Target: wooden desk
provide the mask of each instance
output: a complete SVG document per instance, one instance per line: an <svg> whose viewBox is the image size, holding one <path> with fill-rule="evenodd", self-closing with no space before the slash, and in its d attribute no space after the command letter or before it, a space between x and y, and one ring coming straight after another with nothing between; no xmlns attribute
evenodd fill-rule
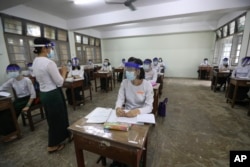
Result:
<svg viewBox="0 0 250 167"><path fill-rule="evenodd" d="M129 165L135 167L139 167L141 158L143 158L143 166L146 167L147 140L148 133L150 125L134 125L130 128L138 133L136 141L138 141L138 144L128 143L128 132L112 130L108 131L104 131L103 124L90 124L86 123L86 118L82 118L73 124L67 129L72 131L74 138L75 151L78 167L85 167L83 150L84 150L118 161Z"/></svg>
<svg viewBox="0 0 250 167"><path fill-rule="evenodd" d="M212 67L210 66L199 66L198 69L198 79L205 79L209 80L210 79L210 75L212 71ZM205 77L204 75L205 78L201 78L203 77L202 74L203 73L205 73Z"/></svg>
<svg viewBox="0 0 250 167"><path fill-rule="evenodd" d="M112 75L116 78L117 82L119 78L119 73L124 72L124 68L114 68L113 71L114 74Z"/></svg>
<svg viewBox="0 0 250 167"><path fill-rule="evenodd" d="M109 86L108 78L109 80L110 78L111 89L111 91L113 86L112 81L113 76L112 78L112 72L94 72L95 87L95 91L97 92L97 88L99 88L102 86L97 86L97 83L96 79L99 78L105 78L106 80L106 92L108 92Z"/></svg>
<svg viewBox="0 0 250 167"><path fill-rule="evenodd" d="M7 140L11 138L12 136L16 136L16 134L19 139L21 137L21 133L20 128L17 121L15 110L13 106L11 97L0 97L0 112L5 111L8 109L10 110L12 117L13 122L15 125L16 130L13 132L3 137L2 140Z"/></svg>
<svg viewBox="0 0 250 167"><path fill-rule="evenodd" d="M63 83L63 87L65 88L69 88L71 91L72 100L73 104L73 109L75 110L77 104L81 104L84 103L84 80L82 79L80 80L75 80L71 82L66 81ZM75 97L74 88L78 88L76 87L82 87L82 100L80 101L76 101Z"/></svg>
<svg viewBox="0 0 250 167"><path fill-rule="evenodd" d="M94 68L84 68L84 72L88 74L86 75L88 75L90 80L93 80L94 78Z"/></svg>
<svg viewBox="0 0 250 167"><path fill-rule="evenodd" d="M158 106L159 97L159 93L160 83L156 83L156 84L157 85L153 86L154 94L153 109L152 113L156 116L157 116Z"/></svg>
<svg viewBox="0 0 250 167"><path fill-rule="evenodd" d="M231 107L233 108L235 103L238 89L239 85L241 87L250 87L250 80L237 78L231 77L230 80L229 89L228 87L227 96L227 102L231 102ZM232 90L232 85L234 85L235 86L233 94L232 99L230 98L228 94L230 91L231 88Z"/></svg>
<svg viewBox="0 0 250 167"><path fill-rule="evenodd" d="M219 79L225 79L229 77L230 73L231 72L219 72L215 70L213 70L213 77L211 81L211 88L215 93L216 91L216 87Z"/></svg>

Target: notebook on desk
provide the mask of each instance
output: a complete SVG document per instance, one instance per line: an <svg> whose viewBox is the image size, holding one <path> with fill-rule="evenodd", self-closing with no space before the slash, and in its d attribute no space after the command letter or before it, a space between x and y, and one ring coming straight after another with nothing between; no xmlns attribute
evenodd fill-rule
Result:
<svg viewBox="0 0 250 167"><path fill-rule="evenodd" d="M111 108L106 108L98 107L96 108L86 116L84 117L88 120L85 122L90 123L97 123L114 122L118 122L134 124L139 124L148 123L155 124L155 118L154 114L141 114L136 117L128 118L130 117L118 117L116 116L116 112L115 110Z"/></svg>

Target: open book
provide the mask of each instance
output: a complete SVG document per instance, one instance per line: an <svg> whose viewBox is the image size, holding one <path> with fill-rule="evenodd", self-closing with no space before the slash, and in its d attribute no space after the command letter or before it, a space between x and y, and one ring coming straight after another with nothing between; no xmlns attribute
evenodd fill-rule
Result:
<svg viewBox="0 0 250 167"><path fill-rule="evenodd" d="M154 114L141 114L136 117L131 118L125 117L117 117L114 109L108 108L96 107L98 108L96 108L86 116L84 117L87 119L87 123L97 123L114 122L118 122L134 124L147 123L155 124L155 118Z"/></svg>

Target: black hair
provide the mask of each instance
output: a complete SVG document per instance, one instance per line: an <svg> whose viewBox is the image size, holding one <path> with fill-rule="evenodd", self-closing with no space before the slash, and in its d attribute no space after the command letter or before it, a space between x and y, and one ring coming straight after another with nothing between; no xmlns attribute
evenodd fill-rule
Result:
<svg viewBox="0 0 250 167"><path fill-rule="evenodd" d="M150 63L151 65L152 61L151 59L146 59L145 58L144 63Z"/></svg>
<svg viewBox="0 0 250 167"><path fill-rule="evenodd" d="M76 70L74 69L80 70L81 68L79 65L77 66L72 66L72 70Z"/></svg>
<svg viewBox="0 0 250 167"><path fill-rule="evenodd" d="M128 62L133 62L137 64L142 66L143 64L142 60L138 58L132 57L131 56L128 60ZM138 78L139 79L144 79L145 77L145 72L143 68L141 66L140 69L140 74Z"/></svg>
<svg viewBox="0 0 250 167"><path fill-rule="evenodd" d="M34 41L35 46L36 44L39 45L39 44L43 45L44 44L45 45L50 43L52 42L48 39L43 37L38 37L40 38L35 38ZM35 47L34 51L32 51L36 54L40 54L42 50L42 47Z"/></svg>

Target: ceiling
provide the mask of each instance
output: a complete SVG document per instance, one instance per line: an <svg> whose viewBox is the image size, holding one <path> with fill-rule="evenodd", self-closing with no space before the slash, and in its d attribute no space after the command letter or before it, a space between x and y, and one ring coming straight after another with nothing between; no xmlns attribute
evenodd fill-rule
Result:
<svg viewBox="0 0 250 167"><path fill-rule="evenodd" d="M132 11L127 7L122 4L106 4L104 0L93 0L92 4L76 5L70 0L9 0L7 1L1 2L0 11L2 13L10 14L17 10L34 11L34 10L46 13L57 17L65 21L68 30L80 32L88 32L96 35L102 38L110 38L159 34L205 31L211 31L216 29L220 23L221 18L226 17L233 13L241 13L250 9L250 0L211 0L207 1L201 0L138 0L133 3L137 10ZM114 0L117 1L123 2L126 0ZM22 14L15 13L19 16ZM34 20L38 21L35 17Z"/></svg>

